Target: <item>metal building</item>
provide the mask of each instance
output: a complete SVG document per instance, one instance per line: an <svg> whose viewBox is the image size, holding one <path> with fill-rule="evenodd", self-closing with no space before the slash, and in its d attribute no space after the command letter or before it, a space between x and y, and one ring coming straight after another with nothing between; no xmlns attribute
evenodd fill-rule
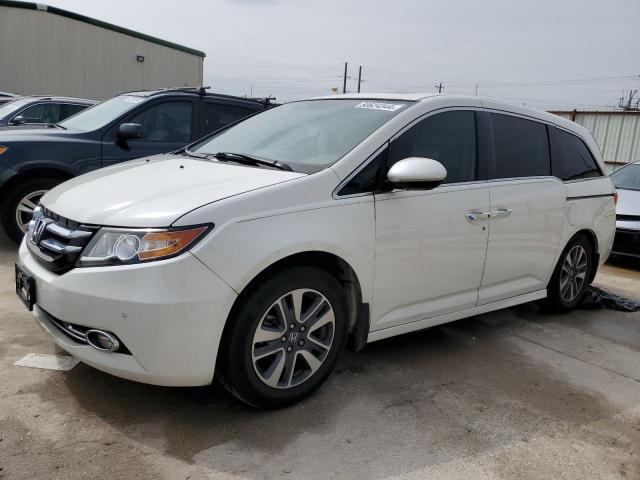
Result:
<svg viewBox="0 0 640 480"><path fill-rule="evenodd" d="M170 87L202 85L204 52L199 51L71 12L37 3L0 0L0 90L23 94L45 94L78 97L101 100L123 91Z"/></svg>
<svg viewBox="0 0 640 480"><path fill-rule="evenodd" d="M600 148L609 172L627 163L640 160L640 111L554 111L553 113L576 122L589 130L594 136Z"/></svg>

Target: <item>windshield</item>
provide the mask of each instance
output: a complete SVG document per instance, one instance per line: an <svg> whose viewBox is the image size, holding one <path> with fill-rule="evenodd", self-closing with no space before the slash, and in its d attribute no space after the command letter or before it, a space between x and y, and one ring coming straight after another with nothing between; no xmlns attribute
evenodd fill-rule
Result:
<svg viewBox="0 0 640 480"><path fill-rule="evenodd" d="M33 98L23 98L21 99L14 100L4 104L0 105L0 119L18 110L33 101Z"/></svg>
<svg viewBox="0 0 640 480"><path fill-rule="evenodd" d="M284 163L290 166L295 171L306 173L313 173L321 170L337 161L377 129L407 106L409 102L372 101L328 99L330 100L313 100L290 103L271 109L245 120L213 137L206 139L192 147L192 151L202 154L214 154L220 152L232 152Z"/></svg>
<svg viewBox="0 0 640 480"><path fill-rule="evenodd" d="M615 171L610 176L616 188L630 190L640 190L640 164L630 164Z"/></svg>
<svg viewBox="0 0 640 480"><path fill-rule="evenodd" d="M90 131L95 130L104 126L122 114L135 107L135 106L146 99L142 97L125 95L120 95L100 103L92 107L85 109L59 123L66 128L83 131Z"/></svg>

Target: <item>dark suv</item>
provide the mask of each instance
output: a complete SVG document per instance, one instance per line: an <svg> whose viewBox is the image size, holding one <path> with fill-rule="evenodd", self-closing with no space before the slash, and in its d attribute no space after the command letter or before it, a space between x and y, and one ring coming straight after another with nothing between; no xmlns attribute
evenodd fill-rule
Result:
<svg viewBox="0 0 640 480"><path fill-rule="evenodd" d="M206 93L205 89L185 88L124 93L89 108L59 123L50 123L48 127L0 129L0 198L2 226L7 234L18 243L28 226L33 211L39 200L49 189L76 175L139 157L174 151L205 135L252 114L273 106L269 101Z"/></svg>
<svg viewBox="0 0 640 480"><path fill-rule="evenodd" d="M18 97L7 103L0 105L0 128L9 125L42 124L57 123L99 102L83 99L48 96L28 96L24 97Z"/></svg>

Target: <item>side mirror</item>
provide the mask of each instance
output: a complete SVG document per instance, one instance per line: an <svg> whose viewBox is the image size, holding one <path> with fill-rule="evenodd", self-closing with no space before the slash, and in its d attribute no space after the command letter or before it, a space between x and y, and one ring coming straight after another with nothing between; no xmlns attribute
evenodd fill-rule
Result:
<svg viewBox="0 0 640 480"><path fill-rule="evenodd" d="M21 115L18 115L11 120L11 125L22 125L26 123L26 122L25 118Z"/></svg>
<svg viewBox="0 0 640 480"><path fill-rule="evenodd" d="M131 123L124 123L118 126L117 133L117 139L120 141L124 141L142 138L144 136L141 124Z"/></svg>
<svg viewBox="0 0 640 480"><path fill-rule="evenodd" d="M433 159L418 157L410 157L399 161L390 168L387 174L388 181L399 188L418 190L426 190L435 188L446 178L447 172L444 166L439 162Z"/></svg>

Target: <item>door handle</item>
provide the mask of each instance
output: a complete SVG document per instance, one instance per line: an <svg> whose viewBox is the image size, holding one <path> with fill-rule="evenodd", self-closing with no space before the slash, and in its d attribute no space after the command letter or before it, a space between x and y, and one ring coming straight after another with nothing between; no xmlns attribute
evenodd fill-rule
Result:
<svg viewBox="0 0 640 480"><path fill-rule="evenodd" d="M490 216L490 212L475 211L475 210L465 214L466 219L471 223L482 220L487 220Z"/></svg>
<svg viewBox="0 0 640 480"><path fill-rule="evenodd" d="M501 208L499 209L493 210L489 213L489 217L492 218L497 218L506 217L510 215L511 214L511 210L506 208Z"/></svg>

